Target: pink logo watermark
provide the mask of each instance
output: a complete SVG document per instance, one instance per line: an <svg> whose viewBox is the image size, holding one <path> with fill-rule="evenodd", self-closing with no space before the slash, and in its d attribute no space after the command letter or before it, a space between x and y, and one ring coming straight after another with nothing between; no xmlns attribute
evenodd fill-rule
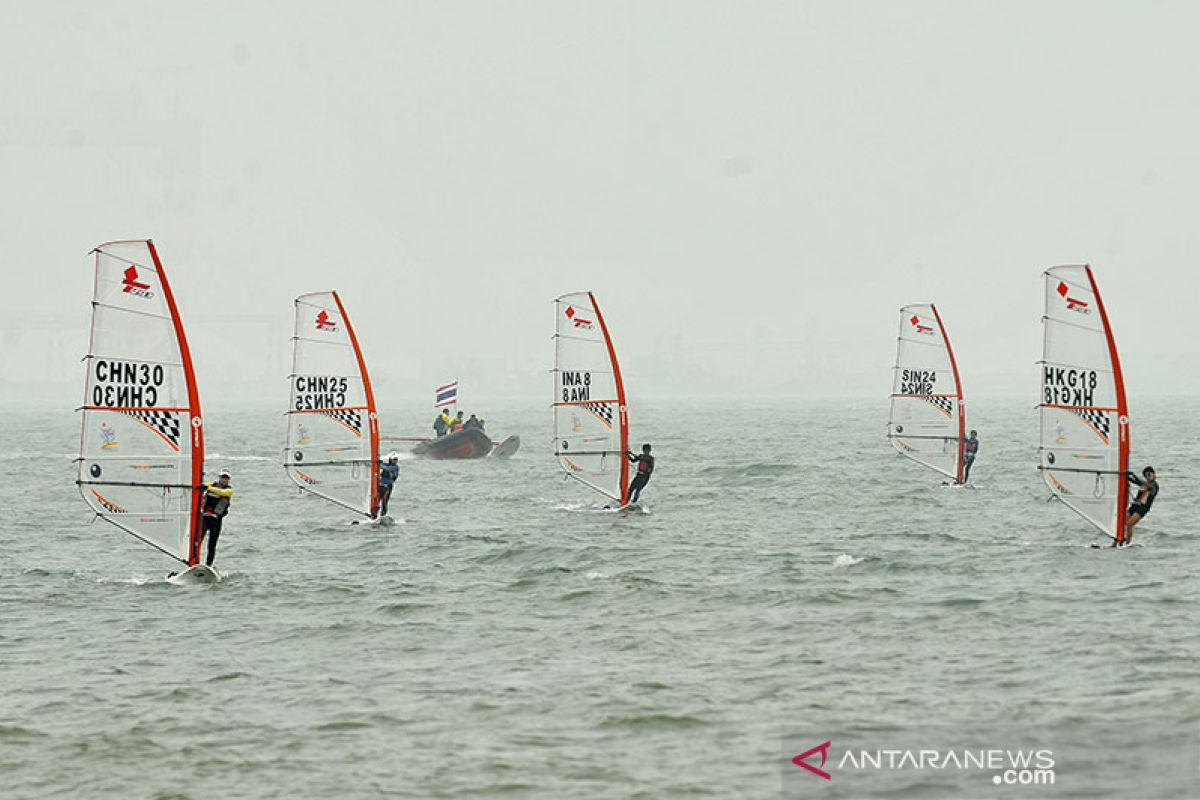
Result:
<svg viewBox="0 0 1200 800"><path fill-rule="evenodd" d="M792 763L826 780L831 780L831 775L823 769L826 763L828 750L831 745L831 740L814 747L792 758ZM819 768L814 766L805 760L819 752L821 757Z"/></svg>

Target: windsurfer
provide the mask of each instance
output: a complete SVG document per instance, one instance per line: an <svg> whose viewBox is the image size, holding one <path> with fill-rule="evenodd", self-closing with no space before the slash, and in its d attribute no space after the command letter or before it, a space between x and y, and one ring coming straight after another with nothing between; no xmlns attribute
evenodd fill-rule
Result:
<svg viewBox="0 0 1200 800"><path fill-rule="evenodd" d="M196 546L198 551L206 535L208 538L206 565L211 567L214 561L218 541L221 531L223 518L228 512L233 492L231 485L231 473L227 470L222 470L217 481L208 483L198 487L204 490L200 511L202 528L200 537Z"/></svg>
<svg viewBox="0 0 1200 800"><path fill-rule="evenodd" d="M1129 506L1125 528L1122 538L1114 539L1112 547L1131 544L1133 528L1150 510L1159 490L1155 470L1148 465L1142 472L1144 479L1131 471L1126 473L1129 481L1139 487L1133 503Z"/></svg>
<svg viewBox="0 0 1200 800"><path fill-rule="evenodd" d="M963 441L962 455L963 459L963 475L961 483L964 484L968 482L969 478L969 474L979 448L979 444L976 430L971 430L968 438Z"/></svg>
<svg viewBox="0 0 1200 800"><path fill-rule="evenodd" d="M651 444L643 444L641 455L636 455L629 450L626 454L631 463L637 464L637 473L629 487L629 496L628 503L632 504L639 500L641 492L648 482L654 470L655 459L651 454Z"/></svg>
<svg viewBox="0 0 1200 800"><path fill-rule="evenodd" d="M399 474L398 453L394 451L388 454L386 462L381 462L378 480L378 507L372 517L387 516L390 497Z"/></svg>

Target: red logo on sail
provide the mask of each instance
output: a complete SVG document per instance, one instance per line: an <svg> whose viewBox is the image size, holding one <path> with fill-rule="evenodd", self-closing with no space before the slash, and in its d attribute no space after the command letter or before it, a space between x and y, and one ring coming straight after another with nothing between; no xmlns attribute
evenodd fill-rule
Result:
<svg viewBox="0 0 1200 800"><path fill-rule="evenodd" d="M135 266L131 265L124 271L122 282L124 287L122 292L133 294L140 297L149 298L153 296L149 289L149 285L138 280L139 274Z"/></svg>
<svg viewBox="0 0 1200 800"><path fill-rule="evenodd" d="M576 311L572 306L568 306L564 314L573 322L575 328L592 329L592 322L583 318L578 316Z"/></svg>
<svg viewBox="0 0 1200 800"><path fill-rule="evenodd" d="M1068 310L1076 311L1085 314L1090 314L1090 310L1088 302L1068 296L1069 292L1069 288L1065 282L1060 281L1056 291L1066 301Z"/></svg>
<svg viewBox="0 0 1200 800"><path fill-rule="evenodd" d="M322 309L318 314L316 318L316 329L320 331L332 332L336 332L337 328L336 324L329 316L326 310Z"/></svg>
<svg viewBox="0 0 1200 800"><path fill-rule="evenodd" d="M792 763L826 780L831 780L831 775L823 769L826 763L828 750L831 745L831 740L810 749L792 758ZM819 752L821 757L820 767L813 766L805 760Z"/></svg>
<svg viewBox="0 0 1200 800"><path fill-rule="evenodd" d="M909 320L911 325L915 328L917 333L928 335L933 335L933 328L930 326L921 324L918 316L914 315Z"/></svg>

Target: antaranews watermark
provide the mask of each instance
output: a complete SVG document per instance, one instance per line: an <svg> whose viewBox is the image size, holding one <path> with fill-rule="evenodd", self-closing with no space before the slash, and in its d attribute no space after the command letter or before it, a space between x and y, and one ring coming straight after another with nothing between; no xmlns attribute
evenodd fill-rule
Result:
<svg viewBox="0 0 1200 800"><path fill-rule="evenodd" d="M826 736L788 736L784 743L783 789L785 797L813 797L826 790L843 796L866 797L911 792L914 797L1005 798L1072 796L1162 798L1200 795L1200 725L1115 725L1110 727L1076 724L1032 731L930 728L909 732L833 732Z"/></svg>

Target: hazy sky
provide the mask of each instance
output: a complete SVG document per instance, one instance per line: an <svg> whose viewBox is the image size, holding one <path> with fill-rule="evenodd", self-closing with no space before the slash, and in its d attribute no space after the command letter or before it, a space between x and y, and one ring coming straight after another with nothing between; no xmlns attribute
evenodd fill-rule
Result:
<svg viewBox="0 0 1200 800"><path fill-rule="evenodd" d="M1200 13L1189 3L906 2L553 2L28 3L0 32L2 233L8 302L0 329L3 399L41 397L70 406L81 396L94 244L115 238L155 238L191 334L207 409L260 397L283 407L292 297L307 290L340 289L382 391L419 405L441 379L460 378L478 406L490 395L550 396L554 296L593 288L609 320L634 398L642 404L717 391L754 397L802 393L889 392L899 305L936 301L956 346L967 390L1038 393L1042 268L1088 260L1096 268L1134 393L1200 388L1197 370L1200 149Z"/></svg>

